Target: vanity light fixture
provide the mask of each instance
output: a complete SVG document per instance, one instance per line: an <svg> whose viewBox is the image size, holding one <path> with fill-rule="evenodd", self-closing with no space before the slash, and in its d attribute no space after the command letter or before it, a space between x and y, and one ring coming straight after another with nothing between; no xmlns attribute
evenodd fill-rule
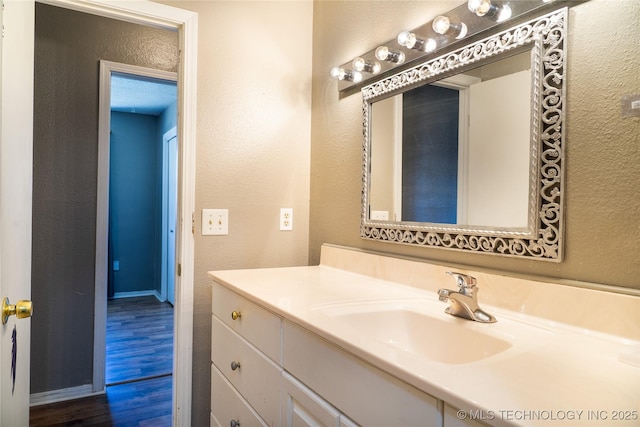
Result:
<svg viewBox="0 0 640 427"><path fill-rule="evenodd" d="M400 64L404 62L405 56L403 52L395 51L390 49L386 46L379 46L375 51L376 58L382 61L388 61L393 63Z"/></svg>
<svg viewBox="0 0 640 427"><path fill-rule="evenodd" d="M510 18L512 14L511 8L507 5L498 6L493 4L491 0L468 0L468 9L480 17L487 17L499 23L504 21Z"/></svg>
<svg viewBox="0 0 640 427"><path fill-rule="evenodd" d="M433 29L436 33L453 37L456 39L461 39L465 37L468 30L466 24L462 23L463 22L458 23L452 22L447 16L441 15L434 19L432 26Z"/></svg>
<svg viewBox="0 0 640 427"><path fill-rule="evenodd" d="M511 20L533 12L540 13L556 7L554 3L562 3L558 0L463 0L459 5L447 12L414 28L397 33L395 38L374 46L373 49L356 56L351 56L348 62L338 64L332 75L338 80L337 88L339 93L346 95L352 94L365 83L374 81L381 75L389 75L395 70L405 68L438 52L448 48L471 36L475 36Z"/></svg>
<svg viewBox="0 0 640 427"><path fill-rule="evenodd" d="M358 57L353 60L352 64L354 69L360 72L364 71L369 73L376 74L380 72L381 66L379 62L366 60L362 57Z"/></svg>
<svg viewBox="0 0 640 427"><path fill-rule="evenodd" d="M333 67L330 72L331 77L337 80L343 80L355 83L361 82L363 78L362 74L356 70L351 70L345 69L341 67Z"/></svg>

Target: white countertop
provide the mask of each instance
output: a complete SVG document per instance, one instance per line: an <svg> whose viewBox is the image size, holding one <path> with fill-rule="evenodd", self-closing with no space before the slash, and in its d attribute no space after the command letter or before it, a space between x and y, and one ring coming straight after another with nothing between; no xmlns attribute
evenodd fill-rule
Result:
<svg viewBox="0 0 640 427"><path fill-rule="evenodd" d="M209 272L215 280L258 304L336 344L352 354L427 393L465 411L482 410L487 423L498 426L640 426L640 393L639 342L593 332L482 304L482 293L479 298L480 306L499 320L493 324L482 324L452 317L444 313L447 304L438 301L436 293L325 266L279 268L218 271ZM464 363L444 363L416 355L378 340L332 316L331 312L363 303L373 305L390 302L399 307L429 307L425 310L441 309L443 321L455 323L461 327L508 339L512 344L512 348L481 360Z"/></svg>

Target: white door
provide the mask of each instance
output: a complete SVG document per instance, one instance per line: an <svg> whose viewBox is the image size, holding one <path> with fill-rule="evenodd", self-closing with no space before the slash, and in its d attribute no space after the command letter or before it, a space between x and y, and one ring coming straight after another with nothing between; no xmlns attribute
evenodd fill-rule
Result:
<svg viewBox="0 0 640 427"><path fill-rule="evenodd" d="M168 191L168 208L168 228L167 257L168 261L167 266L167 300L173 305L175 305L175 278L176 256L176 227L178 226L177 219L177 201L178 179L178 155L177 136L173 135L168 141L167 151L168 169L167 183Z"/></svg>
<svg viewBox="0 0 640 427"><path fill-rule="evenodd" d="M0 305L6 296L13 305L19 300L29 300L31 293L31 226L33 111L33 62L35 5L33 0L4 0L4 9L0 12L4 29L4 36L1 43L1 53L0 90L1 94L0 109L1 120L0 151ZM4 324L0 323L0 426L29 426L30 357L30 318L17 319L15 315L10 315Z"/></svg>

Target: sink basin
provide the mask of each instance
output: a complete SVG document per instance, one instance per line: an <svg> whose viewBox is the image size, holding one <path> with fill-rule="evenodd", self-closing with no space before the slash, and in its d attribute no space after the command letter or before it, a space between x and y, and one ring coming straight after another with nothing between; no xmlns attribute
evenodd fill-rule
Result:
<svg viewBox="0 0 640 427"><path fill-rule="evenodd" d="M407 307L367 310L358 309L349 309L329 310L324 313L362 334L399 349L437 362L451 364L462 364L481 360L503 352L513 346L510 342L481 330L490 328L496 324L475 324L471 321L450 317L443 312L443 308L433 315L427 312L417 311Z"/></svg>

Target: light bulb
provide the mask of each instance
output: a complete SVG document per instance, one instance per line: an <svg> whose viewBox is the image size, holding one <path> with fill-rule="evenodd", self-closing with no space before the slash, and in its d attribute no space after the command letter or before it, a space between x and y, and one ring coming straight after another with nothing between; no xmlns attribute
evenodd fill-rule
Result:
<svg viewBox="0 0 640 427"><path fill-rule="evenodd" d="M413 48L415 44L417 39L414 33L412 33L408 31L404 31L400 33L399 34L397 38L398 44L399 44L408 48Z"/></svg>
<svg viewBox="0 0 640 427"><path fill-rule="evenodd" d="M481 17L485 16L494 20L497 22L502 22L508 19L512 16L511 8L507 5L497 6L490 0L469 0L467 4L470 11Z"/></svg>
<svg viewBox="0 0 640 427"><path fill-rule="evenodd" d="M340 67L333 67L330 71L331 77L338 80L350 81L356 83L362 82L363 77L361 73L357 71L351 70L346 70Z"/></svg>
<svg viewBox="0 0 640 427"><path fill-rule="evenodd" d="M468 0L468 9L472 12L479 16L484 16L490 10L492 5L490 0Z"/></svg>
<svg viewBox="0 0 640 427"><path fill-rule="evenodd" d="M404 62L405 56L403 52L399 52L390 50L387 46L380 46L376 49L375 54L376 58L383 61L387 61L400 64L400 63Z"/></svg>
<svg viewBox="0 0 640 427"><path fill-rule="evenodd" d="M358 83L362 81L363 79L363 74L358 71L351 71L351 81L355 83Z"/></svg>
<svg viewBox="0 0 640 427"><path fill-rule="evenodd" d="M364 58L360 57L358 57L353 60L352 64L354 68L355 69L359 71L363 71L365 67L366 63L366 61Z"/></svg>
<svg viewBox="0 0 640 427"><path fill-rule="evenodd" d="M511 8L507 5L503 5L498 13L497 20L497 22L502 22L507 20L511 18L512 14L512 12Z"/></svg>
<svg viewBox="0 0 640 427"><path fill-rule="evenodd" d="M467 24L461 23L459 24L460 28L460 29L455 31L459 31L459 34L454 38L458 39L462 39L467 35L468 29L466 25Z"/></svg>
<svg viewBox="0 0 640 427"><path fill-rule="evenodd" d="M437 46L437 42L435 39L431 38L430 38L426 40L424 49L426 53L427 52L432 52L436 50Z"/></svg>
<svg viewBox="0 0 640 427"><path fill-rule="evenodd" d="M443 15L440 15L433 20L432 26L433 30L437 33L443 35L449 35L454 37L457 39L461 39L465 37L468 30L466 24L462 23L452 23L448 17Z"/></svg>
<svg viewBox="0 0 640 427"><path fill-rule="evenodd" d="M449 31L450 25L450 19L444 15L440 15L434 19L432 26L433 29L436 33L444 35L445 34Z"/></svg>
<svg viewBox="0 0 640 427"><path fill-rule="evenodd" d="M389 54L389 49L385 46L379 46L375 51L375 55L377 59L382 60L386 60Z"/></svg>
<svg viewBox="0 0 640 427"><path fill-rule="evenodd" d="M352 64L354 69L358 71L363 71L375 74L379 73L381 69L381 64L376 61L368 61L361 57L358 57L353 60Z"/></svg>
<svg viewBox="0 0 640 427"><path fill-rule="evenodd" d="M423 49L425 44L425 40L417 37L414 33L408 31L404 31L398 34L397 40L399 45L406 47L410 49L421 50Z"/></svg>

